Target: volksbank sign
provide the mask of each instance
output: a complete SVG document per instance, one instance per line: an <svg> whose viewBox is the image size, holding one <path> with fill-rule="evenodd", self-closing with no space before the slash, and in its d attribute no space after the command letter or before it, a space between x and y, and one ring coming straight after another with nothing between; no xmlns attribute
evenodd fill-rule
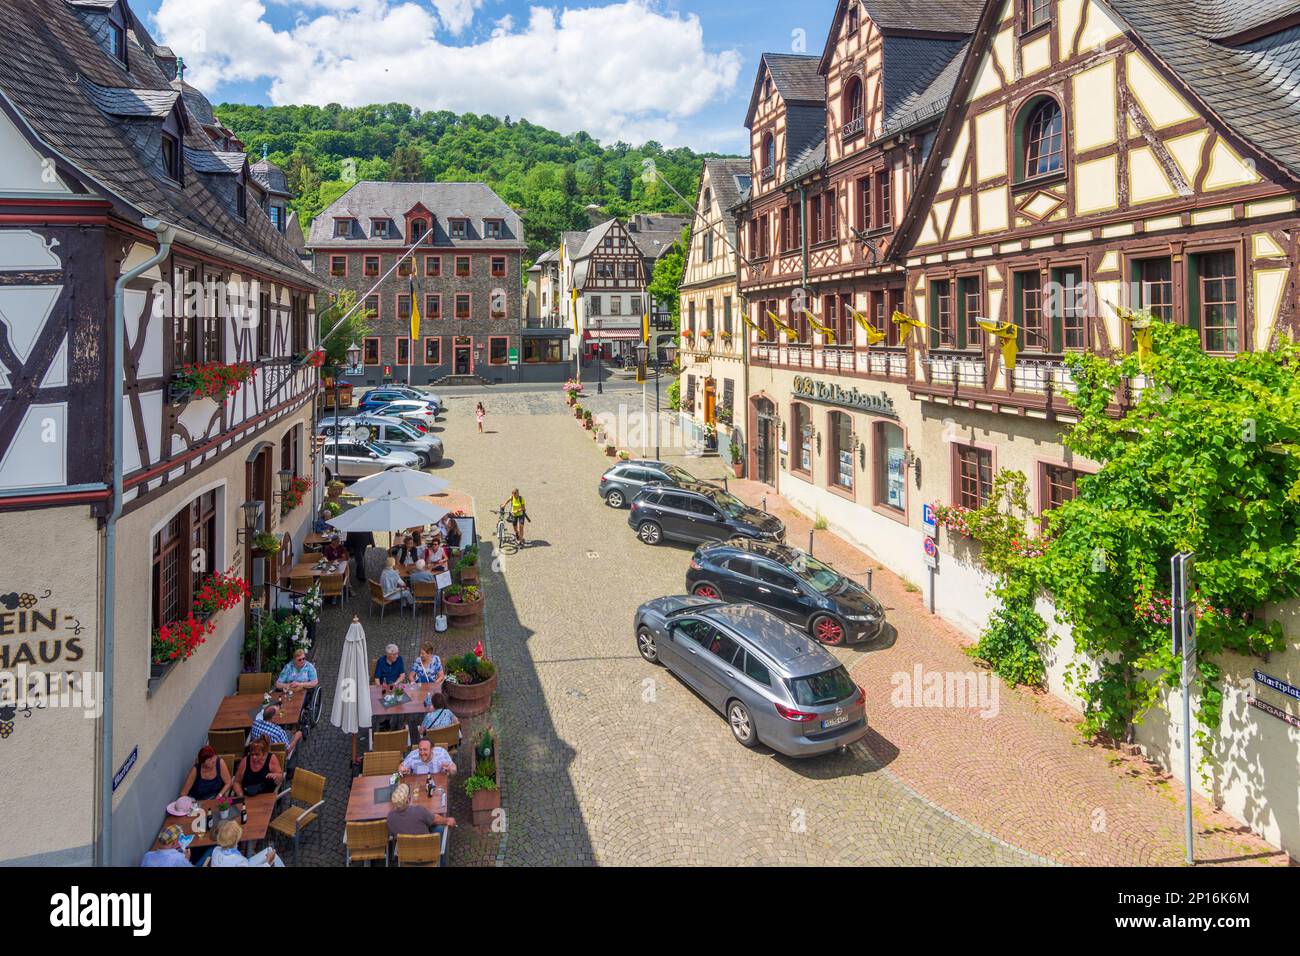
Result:
<svg viewBox="0 0 1300 956"><path fill-rule="evenodd" d="M866 393L855 387L846 388L834 382L817 381L807 376L796 376L793 381L794 396L821 403L835 405L897 419L899 415L895 409L893 399L885 392L874 394Z"/></svg>

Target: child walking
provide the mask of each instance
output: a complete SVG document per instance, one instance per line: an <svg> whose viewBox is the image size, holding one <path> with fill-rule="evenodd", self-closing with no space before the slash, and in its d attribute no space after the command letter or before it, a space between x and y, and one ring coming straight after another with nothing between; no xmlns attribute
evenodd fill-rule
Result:
<svg viewBox="0 0 1300 956"><path fill-rule="evenodd" d="M485 409L482 403L478 402L476 409L477 428L479 433L483 433L483 428L485 416Z"/></svg>

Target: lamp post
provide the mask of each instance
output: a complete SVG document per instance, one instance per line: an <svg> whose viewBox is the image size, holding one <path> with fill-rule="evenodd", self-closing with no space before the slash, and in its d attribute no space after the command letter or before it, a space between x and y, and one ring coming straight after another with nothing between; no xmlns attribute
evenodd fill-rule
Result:
<svg viewBox="0 0 1300 956"><path fill-rule="evenodd" d="M656 404L655 437L656 460L660 460L660 436L659 429L660 407L660 363L658 359L659 343L664 337L672 340L671 344L663 347L664 355L670 365L674 362L677 350L676 343L677 331L654 333L651 338L655 345L655 388ZM649 343L643 341L636 346L639 362L644 365L648 360L650 348Z"/></svg>
<svg viewBox="0 0 1300 956"><path fill-rule="evenodd" d="M597 359L597 394L603 394L603 340L602 336L603 326L603 319L597 321L596 345Z"/></svg>
<svg viewBox="0 0 1300 956"><path fill-rule="evenodd" d="M333 428L333 436L335 451L335 467L334 476L335 480L339 480L339 465L341 434L341 419L338 384L336 378L335 413L335 418ZM362 348L355 342L347 348L346 354L349 367L355 368L361 362Z"/></svg>

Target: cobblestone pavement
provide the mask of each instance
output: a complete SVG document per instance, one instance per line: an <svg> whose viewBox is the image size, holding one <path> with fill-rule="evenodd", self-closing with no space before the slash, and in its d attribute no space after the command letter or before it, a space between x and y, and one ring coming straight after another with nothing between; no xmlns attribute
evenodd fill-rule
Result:
<svg viewBox="0 0 1300 956"><path fill-rule="evenodd" d="M529 502L531 546L519 553L504 553L486 573L488 637L502 676L493 719L501 737L507 830L500 860L511 865L584 864L1019 864L1041 862L912 793L876 754L889 748L858 745L845 755L800 762L736 745L723 719L670 674L639 659L630 626L635 608L647 598L681 591L689 548L645 548L634 539L623 512L605 508L594 488L607 461L551 388L550 392L492 391L447 394L446 447L453 464L444 472L457 489L475 496L482 530L489 537L495 523L489 514L517 484ZM486 434L474 434L472 408L480 398L487 408Z"/></svg>

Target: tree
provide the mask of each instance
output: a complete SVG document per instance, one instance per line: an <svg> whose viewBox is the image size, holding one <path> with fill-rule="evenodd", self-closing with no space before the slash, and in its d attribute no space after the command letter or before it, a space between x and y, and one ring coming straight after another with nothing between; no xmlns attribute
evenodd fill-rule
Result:
<svg viewBox="0 0 1300 956"><path fill-rule="evenodd" d="M391 180L398 182L417 182L424 179L423 155L416 146L402 146L395 149L389 162Z"/></svg>
<svg viewBox="0 0 1300 956"><path fill-rule="evenodd" d="M689 244L689 226L683 230L679 240L660 256L656 263L648 291L652 300L668 306L671 312L673 329L680 329L680 299L679 290L685 266L685 252Z"/></svg>
<svg viewBox="0 0 1300 956"><path fill-rule="evenodd" d="M352 290L341 290L325 307L317 311L318 341L325 354L324 373L331 375L336 374L337 369L346 365L348 349L354 345L361 345L371 330L370 321L376 317L373 311L361 306L339 326L335 325L356 305L356 293Z"/></svg>

